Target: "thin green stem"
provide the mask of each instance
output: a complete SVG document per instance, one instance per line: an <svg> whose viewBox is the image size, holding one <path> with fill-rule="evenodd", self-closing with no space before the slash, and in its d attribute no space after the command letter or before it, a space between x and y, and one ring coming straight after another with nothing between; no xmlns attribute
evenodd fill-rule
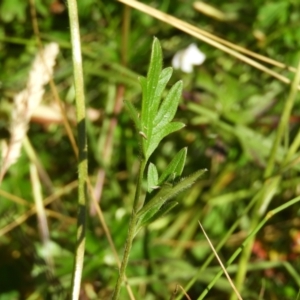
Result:
<svg viewBox="0 0 300 300"><path fill-rule="evenodd" d="M252 232L258 225L262 215L264 215L267 208L269 204L277 190L280 184L281 180L281 176L276 176L265 180L265 181L263 186L258 195L258 199L254 208L251 218L249 232ZM244 248L240 259L238 272L237 272L235 280L235 285L237 289L241 292L244 282L245 277L247 272L247 267L254 241L255 236L253 236L252 240L248 240L247 244ZM236 294L232 292L230 300L234 300L237 299Z"/></svg>
<svg viewBox="0 0 300 300"><path fill-rule="evenodd" d="M130 220L125 247L118 278L116 284L114 292L112 298L112 300L116 300L119 298L121 287L122 284L124 279L125 273L129 258L130 252L135 234L136 230L136 226L138 206L142 187L142 183L144 171L145 169L146 162L143 158L143 160L141 160L137 184L133 207Z"/></svg>
<svg viewBox="0 0 300 300"><path fill-rule="evenodd" d="M282 141L285 131L288 125L289 118L294 102L297 92L297 87L299 83L300 77L300 64L299 64L295 78L291 87L290 93L285 104L284 109L276 135L271 151L266 170L265 169L264 177L267 178L273 174L275 166L276 158L276 154L281 141ZM256 228L260 221L260 217L265 211L273 197L280 182L281 178L277 176L277 177L270 178L270 180L265 181L261 196L252 214L251 219L250 231L252 231ZM238 271L236 275L235 285L238 290L241 290L243 285L247 270L247 265L251 254L251 250L253 245L254 239L253 235L253 239L248 242L244 249L240 259L239 267ZM232 292L230 300L236 300L236 295Z"/></svg>
<svg viewBox="0 0 300 300"><path fill-rule="evenodd" d="M300 196L299 196L295 198L282 205L275 209L268 212L263 219L256 227L248 236L239 248L235 251L226 264L227 268L235 259L241 252L246 245L252 240L257 233L264 225L269 219L278 213L295 204L300 201ZM198 298L198 300L202 300L213 286L218 279L219 279L223 272L222 268L216 275L209 285L207 287Z"/></svg>
<svg viewBox="0 0 300 300"><path fill-rule="evenodd" d="M285 158L284 159L282 163L282 166L286 167L291 161L291 159L295 153L296 153L299 148L300 144L300 130L299 130L290 147L289 148Z"/></svg>
<svg viewBox="0 0 300 300"><path fill-rule="evenodd" d="M265 270L273 268L284 268L287 272L294 280L297 285L300 286L300 277L298 273L294 267L289 262L285 261L259 261L254 263L252 262L248 267L248 271L258 271ZM237 272L239 268L239 264L232 264L226 269L229 274L232 274ZM215 272L219 271L219 266L214 267L210 268L206 271L215 273Z"/></svg>
<svg viewBox="0 0 300 300"><path fill-rule="evenodd" d="M271 151L266 170L263 177L267 178L270 177L274 171L276 159L276 155L279 145L282 140L289 121L289 117L294 103L295 98L297 94L297 87L299 83L300 79L300 62L293 82L291 88L289 95L286 101L284 109L276 135ZM280 183L281 178L277 176L277 177L270 178L270 180L265 181L261 197L256 206L251 217L251 221L250 232L256 227L259 222L261 215L265 212L277 189ZM245 247L240 259L239 269L236 275L235 285L237 289L241 291L243 285L247 270L247 265L251 254L251 250L253 245L254 239L254 235L253 239L249 241ZM236 300L236 295L232 292L230 300Z"/></svg>
<svg viewBox="0 0 300 300"><path fill-rule="evenodd" d="M86 130L85 117L86 113L85 108L84 85L82 66L81 44L80 41L79 26L77 4L76 0L68 0L69 15L71 35L74 80L76 100L76 112L78 136L78 147L79 151L78 160L78 206L77 229L76 249L74 267L72 277L72 299L75 300L79 299L81 279L84 259L85 245L86 216L87 196L86 182L88 175L87 150Z"/></svg>
<svg viewBox="0 0 300 300"><path fill-rule="evenodd" d="M238 265L239 267L236 274L235 281L235 285L237 289L241 292L242 292L242 288L244 280L245 277L247 272L248 262L250 257L254 242L255 235L253 235L253 238L249 239L248 243L247 244L243 250L241 254L240 260ZM251 218L250 231L251 232L255 229L259 221L259 219L257 215L255 215L255 216ZM235 293L231 292L230 300L234 300L238 298L237 297Z"/></svg>
<svg viewBox="0 0 300 300"><path fill-rule="evenodd" d="M299 63L296 74L292 83L289 95L285 103L284 109L282 114L276 135L275 140L272 147L270 156L267 165L264 175L264 178L267 178L271 176L273 172L275 165L275 160L277 151L284 134L284 132L287 127L289 120L290 115L296 96L298 92L298 87L300 80L300 60ZM285 162L290 158L291 152L291 147L284 161Z"/></svg>
<svg viewBox="0 0 300 300"><path fill-rule="evenodd" d="M244 210L240 216L231 227L227 232L225 235L215 248L217 252L221 249L232 234L238 226L241 221L242 217L247 214L256 202L257 200L258 194L256 194L245 209ZM210 263L215 257L214 253L211 253L210 255L202 265L194 276L188 283L184 288L184 291L188 292L189 290ZM183 296L183 292L181 292L176 298L176 300L180 300Z"/></svg>

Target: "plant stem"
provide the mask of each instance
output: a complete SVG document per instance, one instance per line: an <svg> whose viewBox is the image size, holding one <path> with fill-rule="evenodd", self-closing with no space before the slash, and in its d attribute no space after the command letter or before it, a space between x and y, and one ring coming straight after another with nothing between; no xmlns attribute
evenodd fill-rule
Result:
<svg viewBox="0 0 300 300"><path fill-rule="evenodd" d="M289 207L299 202L300 200L300 196L298 196L289 201L273 210L269 211L256 227L247 237L240 247L235 251L229 259L226 264L226 267L228 267L242 251L245 246L251 241L268 220L275 215ZM223 272L222 268L216 275L209 285L207 287L198 298L198 300L202 300L220 277L223 273Z"/></svg>
<svg viewBox="0 0 300 300"><path fill-rule="evenodd" d="M76 100L76 112L78 136L78 147L79 151L78 160L78 206L77 229L77 235L75 259L72 277L72 299L74 300L79 299L81 278L83 266L85 246L86 215L86 208L87 204L86 195L87 195L86 182L88 175L86 130L85 117L86 114L85 109L84 86L82 66L81 45L80 41L79 26L77 4L76 0L68 0L69 15L71 35L72 52L74 73L74 80Z"/></svg>
<svg viewBox="0 0 300 300"><path fill-rule="evenodd" d="M287 153L282 163L282 166L286 165L290 161L292 157L296 152L299 147L300 143L300 132L299 130L291 145L289 148ZM290 93L286 102L291 101L295 102L294 101L298 93L297 88L298 84L299 86L300 76L300 60L298 66L296 75L291 88Z"/></svg>
<svg viewBox="0 0 300 300"><path fill-rule="evenodd" d="M254 196L253 198L236 221L234 223L226 233L225 235L218 244L215 248L217 252L222 249L222 248L228 240L240 223L243 216L245 216L250 210L253 207L257 200L257 196ZM210 263L215 257L214 253L211 253L210 256L209 256L198 270L197 272L193 277L187 284L188 285L184 286L184 291L188 292L190 289L194 284ZM181 300L184 294L182 291L176 298L176 300Z"/></svg>
<svg viewBox="0 0 300 300"><path fill-rule="evenodd" d="M137 217L138 205L141 192L143 176L146 163L146 159L142 159L140 165L138 179L135 196L133 207L130 220L129 227L127 235L123 257L121 264L120 270L119 271L119 275L115 288L112 298L112 300L117 300L119 297L120 292L122 283L124 279L125 273L129 258L130 252L135 234Z"/></svg>
<svg viewBox="0 0 300 300"><path fill-rule="evenodd" d="M251 216L251 219L249 232L253 232L258 225L261 219L262 215L264 215L267 208L270 202L274 196L280 185L281 180L281 176L275 176L266 180L265 180L264 184L258 194L258 199L255 206ZM250 258L253 245L255 238L255 234L252 239L249 239L248 243L244 247L243 251L240 258L239 265L235 280L235 286L241 293L246 276L248 263ZM230 299L233 300L237 299L235 293L232 293Z"/></svg>
<svg viewBox="0 0 300 300"><path fill-rule="evenodd" d="M299 63L296 75L292 84L290 92L285 104L284 110L281 117L279 127L277 131L276 135L266 169L264 175L265 179L269 177L274 173L276 153L288 124L290 115L294 102L295 98L297 94L297 88L299 84L300 76L300 63ZM262 196L260 200L257 203L256 207L253 212L251 219L251 223L250 230L252 231L259 223L261 216L265 211L273 197L280 183L281 178L277 176L265 181ZM245 247L241 256L238 271L236 275L235 285L237 289L241 291L247 271L247 266L251 253L252 248L254 241L255 235ZM236 295L232 292L230 300L236 300ZM289 159L289 155L286 153L286 159Z"/></svg>
<svg viewBox="0 0 300 300"><path fill-rule="evenodd" d="M297 71L293 81L291 85L289 96L286 100L283 112L280 121L276 135L268 162L264 175L265 179L271 176L275 167L275 163L276 153L281 141L284 134L284 130L287 128L289 121L290 116L294 103L296 97L298 93L298 88L300 80L300 60L299 62ZM294 151L294 147L290 147L290 148L284 160L283 164L287 162L290 158Z"/></svg>
<svg viewBox="0 0 300 300"><path fill-rule="evenodd" d="M286 101L285 105L284 110L281 117L279 127L277 131L266 169L264 175L265 179L269 177L274 173L276 153L284 134L284 130L288 127L289 118L294 102L296 96L298 91L297 90L300 78L300 62L291 88L290 93ZM262 214L263 214L274 195L276 190L280 183L280 177L276 177L270 178L270 180L265 181L264 187L265 191L263 191L261 199L258 202L253 212L251 219L251 223L250 230L252 231L259 223ZM237 289L241 291L247 271L247 266L251 253L252 248L254 241L255 236L253 236L253 239L248 242L244 249L240 259L239 268L236 277L235 284ZM236 300L236 295L232 292L230 300ZM285 159L289 159L288 153Z"/></svg>

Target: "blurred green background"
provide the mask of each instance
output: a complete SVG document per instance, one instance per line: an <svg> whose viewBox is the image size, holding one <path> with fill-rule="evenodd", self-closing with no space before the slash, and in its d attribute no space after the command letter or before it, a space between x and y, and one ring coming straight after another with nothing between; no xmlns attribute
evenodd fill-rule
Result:
<svg viewBox="0 0 300 300"><path fill-rule="evenodd" d="M83 59L86 101L88 112L89 175L96 192L102 191L101 206L118 253L122 254L134 194L139 154L139 147L136 132L127 112L122 107L122 99L128 99L138 107L141 99L141 90L137 79L139 75L146 75L153 37L158 37L163 48L164 66L169 66L175 53L194 42L206 56L205 62L188 75L176 69L169 85L182 78L184 84L183 97L175 118L187 124L184 129L166 138L151 158L161 172L182 147L188 146L188 157L184 176L203 167L209 170L193 188L178 197L179 204L174 211L154 224L145 232L140 232L135 240L127 272L127 276L137 299L170 299L177 284L184 286L194 275L211 251L199 227L199 219L213 243L217 244L242 213L253 196L261 189L264 180L263 176L277 128L290 87L217 49L141 12L127 8L115 1L85 0L78 3ZM57 200L47 207L54 271L49 273L44 255L36 215L32 215L20 224L4 234L2 230L30 209L11 200L12 195L25 199L29 204L34 205L28 155L24 150L18 161L10 168L1 185L0 227L0 299L66 299L69 293L76 231L76 187L60 196ZM294 0L270 1L220 1L214 0L207 3L231 17L225 22L196 11L191 0L142 1L143 2L236 44L294 67L298 65L300 44L300 3ZM277 215L260 230L255 239L243 288L243 299L296 299L300 286L300 210L298 204ZM32 61L38 49L33 29L29 2L18 0L1 0L0 5L0 136L3 141L9 137L8 128L14 95L25 87ZM51 122L45 114L31 121L28 137L50 179L52 189L41 179L45 198L77 179L77 162L62 122ZM34 0L41 40L45 44L54 41L60 45L60 51L54 73L54 81L76 137L72 67L67 2L58 0ZM89 213L87 240L81 299L110 299L118 273L115 260L98 218L94 213ZM299 166L295 164L284 170L277 169L283 178L268 208L275 208L299 194ZM224 263L247 236L252 216L251 212L243 215L239 224L219 254ZM283 143L276 156L278 166L299 129L300 104L297 96ZM196 300L219 269L219 263L214 259L187 293ZM230 286L223 276L204 299L229 299ZM48 108L56 103L48 86L42 102ZM285 69L274 70L292 80L295 75ZM105 172L103 190L100 184L99 177ZM129 299L124 287L120 299ZM234 265L231 272L233 279L238 265Z"/></svg>

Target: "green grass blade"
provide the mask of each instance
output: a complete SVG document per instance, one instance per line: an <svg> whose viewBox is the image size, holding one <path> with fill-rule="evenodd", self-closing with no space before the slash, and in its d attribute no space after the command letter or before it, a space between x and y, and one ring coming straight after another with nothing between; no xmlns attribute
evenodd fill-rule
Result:
<svg viewBox="0 0 300 300"><path fill-rule="evenodd" d="M268 212L264 218L248 236L242 244L233 254L229 259L226 264L226 267L230 265L242 251L247 244L248 244L264 225L268 220L276 214L293 205L299 202L300 200L300 195L284 204L273 210ZM223 270L220 270L211 282L198 298L198 300L202 300L213 286L218 279L219 279L223 272Z"/></svg>
<svg viewBox="0 0 300 300"><path fill-rule="evenodd" d="M134 122L136 128L139 132L141 130L140 127L140 120L138 116L138 112L131 102L126 100L124 102L126 107L128 110L131 117Z"/></svg>

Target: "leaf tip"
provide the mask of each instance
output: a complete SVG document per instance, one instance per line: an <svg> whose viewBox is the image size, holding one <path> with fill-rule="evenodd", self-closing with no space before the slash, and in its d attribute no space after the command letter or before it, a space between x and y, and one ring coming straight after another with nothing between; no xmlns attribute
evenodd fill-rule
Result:
<svg viewBox="0 0 300 300"><path fill-rule="evenodd" d="M160 186L151 186L151 189L160 189Z"/></svg>
<svg viewBox="0 0 300 300"><path fill-rule="evenodd" d="M139 131L139 135L140 135L145 139L147 140L147 137L145 133L141 131Z"/></svg>

